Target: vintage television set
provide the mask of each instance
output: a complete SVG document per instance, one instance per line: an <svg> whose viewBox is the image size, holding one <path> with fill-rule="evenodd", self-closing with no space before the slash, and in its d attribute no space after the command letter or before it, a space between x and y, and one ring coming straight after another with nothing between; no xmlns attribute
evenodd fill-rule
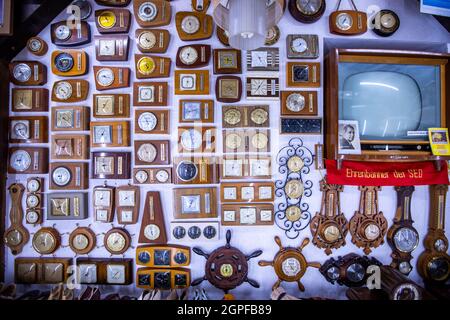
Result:
<svg viewBox="0 0 450 320"><path fill-rule="evenodd" d="M339 167L342 160L366 161L427 161L440 160L444 157L433 156L428 138L428 127L448 127L450 116L450 55L446 54L403 51L348 49L332 49L326 57L325 126L325 138L326 158L337 160ZM361 144L361 154L340 154L338 144L339 136L338 132L339 120L349 120L358 121Z"/></svg>

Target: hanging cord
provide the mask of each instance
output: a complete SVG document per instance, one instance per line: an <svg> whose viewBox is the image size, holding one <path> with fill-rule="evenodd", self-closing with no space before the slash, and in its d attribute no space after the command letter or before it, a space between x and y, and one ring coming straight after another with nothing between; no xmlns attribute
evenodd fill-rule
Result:
<svg viewBox="0 0 450 320"><path fill-rule="evenodd" d="M355 11L358 11L356 6L354 2L354 0L350 0L351 3ZM341 5L342 0L339 0L337 8L336 12L337 10L338 12Z"/></svg>

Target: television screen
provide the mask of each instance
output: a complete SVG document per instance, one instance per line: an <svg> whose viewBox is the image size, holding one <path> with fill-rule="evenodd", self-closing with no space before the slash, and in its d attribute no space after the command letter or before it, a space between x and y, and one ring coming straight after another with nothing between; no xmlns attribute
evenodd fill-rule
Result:
<svg viewBox="0 0 450 320"><path fill-rule="evenodd" d="M351 63L347 62L339 64L339 120L358 120L361 140L420 140L427 141L428 127L439 127L441 122L440 79L440 70L438 66L432 65L371 64L365 63Z"/></svg>

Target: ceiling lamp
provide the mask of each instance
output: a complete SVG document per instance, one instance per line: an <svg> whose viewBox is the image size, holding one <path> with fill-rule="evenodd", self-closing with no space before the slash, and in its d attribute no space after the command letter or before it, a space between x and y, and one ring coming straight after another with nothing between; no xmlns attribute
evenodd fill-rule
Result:
<svg viewBox="0 0 450 320"><path fill-rule="evenodd" d="M251 50L263 47L265 42L267 31L271 28L276 25L283 15L285 8L285 0L214 0L213 16L216 23L228 33L230 46L237 49L246 50Z"/></svg>

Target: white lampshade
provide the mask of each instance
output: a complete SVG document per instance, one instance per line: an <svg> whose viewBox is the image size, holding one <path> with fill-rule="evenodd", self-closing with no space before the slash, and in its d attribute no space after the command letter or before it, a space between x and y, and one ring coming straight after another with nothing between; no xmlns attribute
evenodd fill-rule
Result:
<svg viewBox="0 0 450 320"><path fill-rule="evenodd" d="M214 0L214 9L213 14L215 22L223 29L228 32L230 46L237 49L246 50L252 50L264 46L265 41L268 30L274 26L281 18L285 10L284 0Z"/></svg>

